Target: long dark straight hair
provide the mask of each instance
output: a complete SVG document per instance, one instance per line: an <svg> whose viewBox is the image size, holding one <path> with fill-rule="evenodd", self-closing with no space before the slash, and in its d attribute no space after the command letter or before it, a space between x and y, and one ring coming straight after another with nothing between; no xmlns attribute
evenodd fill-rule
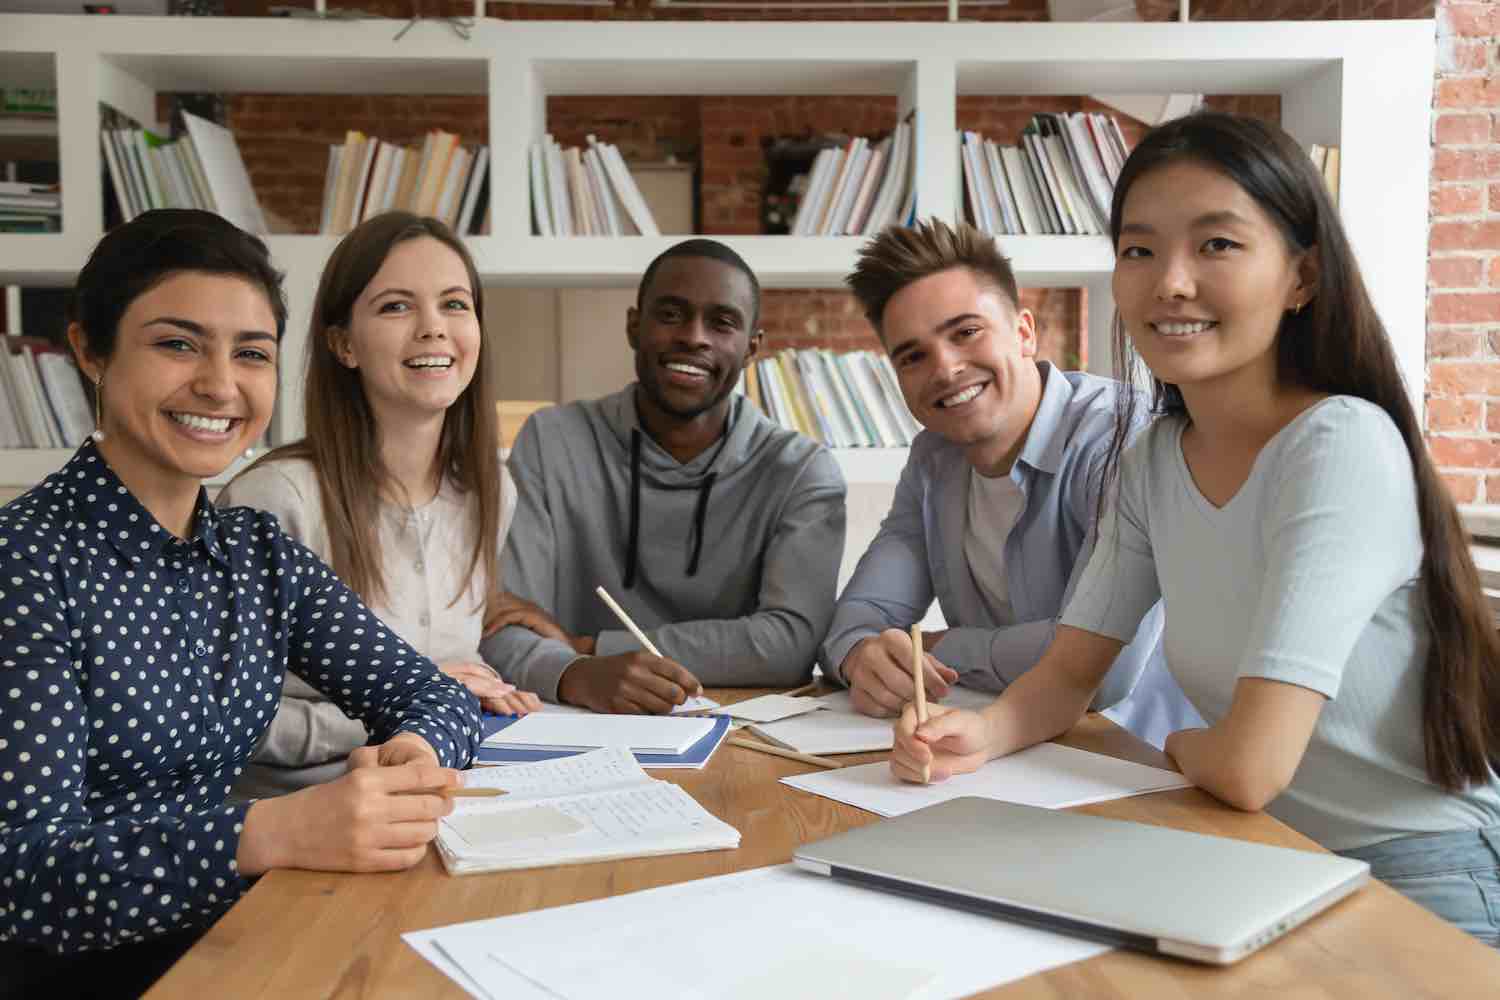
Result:
<svg viewBox="0 0 1500 1000"><path fill-rule="evenodd" d="M473 259L461 242L442 221L400 211L373 216L349 232L335 249L323 271L313 306L307 347L304 438L270 452L256 463L297 458L309 460L317 473L330 547L330 562L337 575L367 602L381 602L385 596L385 578L377 535L379 505L392 480L380 457L377 425L359 372L338 362L329 338L331 329L348 329L354 304L397 244L422 237L436 240L458 254L468 274L477 320L483 330L482 288ZM498 590L496 550L501 508L497 419L483 334L473 379L446 413L436 458L436 473L472 498L474 542L467 571L450 607L468 591L467 581L482 571L490 597Z"/></svg>
<svg viewBox="0 0 1500 1000"><path fill-rule="evenodd" d="M1433 781L1452 791L1487 779L1500 754L1500 645L1457 511L1429 456L1384 327L1370 299L1342 225L1310 157L1280 128L1252 118L1216 112L1199 112L1161 125L1148 133L1127 159L1116 184L1111 213L1111 236L1118 249L1123 207L1133 183L1155 169L1184 160L1199 162L1236 182L1274 222L1293 253L1312 252L1318 264L1316 294L1302 311L1284 313L1276 344L1279 379L1317 392L1355 396L1380 406L1396 424L1408 451L1415 480L1424 555L1418 580L1431 645L1423 681L1423 730L1427 772ZM1120 456L1138 403L1135 393L1122 392L1095 519L1103 516L1107 497L1116 492ZM1116 377L1131 385L1142 367L1117 313L1114 332ZM1150 408L1155 414L1187 414L1179 387L1153 378Z"/></svg>

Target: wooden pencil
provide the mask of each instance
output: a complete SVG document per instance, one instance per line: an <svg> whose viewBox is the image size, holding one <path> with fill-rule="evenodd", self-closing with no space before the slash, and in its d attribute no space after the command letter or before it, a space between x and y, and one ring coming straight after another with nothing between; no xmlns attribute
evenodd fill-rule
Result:
<svg viewBox="0 0 1500 1000"><path fill-rule="evenodd" d="M622 608L601 585L596 588L596 592L609 607L621 622L634 636L650 654L659 658L664 658L660 651Z"/></svg>
<svg viewBox="0 0 1500 1000"><path fill-rule="evenodd" d="M770 744L737 736L728 738L726 742L731 745L822 767L832 769L842 768L843 764L826 758L786 749Z"/></svg>
<svg viewBox="0 0 1500 1000"><path fill-rule="evenodd" d="M912 671L914 687L914 698L918 725L925 724L928 720L928 716L924 682L922 638L919 624L911 625L912 656Z"/></svg>

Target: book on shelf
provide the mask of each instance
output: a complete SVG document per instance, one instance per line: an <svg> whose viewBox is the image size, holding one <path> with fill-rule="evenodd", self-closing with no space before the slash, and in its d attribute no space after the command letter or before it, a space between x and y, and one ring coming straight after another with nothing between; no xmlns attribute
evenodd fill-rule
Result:
<svg viewBox="0 0 1500 1000"><path fill-rule="evenodd" d="M0 337L0 448L76 448L94 428L93 413L83 387L80 373L65 352L41 338L6 335Z"/></svg>
<svg viewBox="0 0 1500 1000"><path fill-rule="evenodd" d="M1072 112L1035 115L1015 146L1003 146L972 131L960 131L957 136L962 174L965 220L991 234L1063 234L1098 235L1107 232L1115 182L1129 152L1115 117L1101 113Z"/></svg>
<svg viewBox="0 0 1500 1000"><path fill-rule="evenodd" d="M447 871L452 875L702 851L738 848L740 832L710 814L679 786L647 775L630 751L618 746L540 762L471 770L465 774L466 790L494 792L491 797L458 798L454 811L439 822L436 846Z"/></svg>
<svg viewBox="0 0 1500 1000"><path fill-rule="evenodd" d="M838 353L825 349L787 349L757 360L747 367L740 390L774 422L836 448L897 448L910 446L920 428L905 405L890 360L882 353L866 350Z"/></svg>
<svg viewBox="0 0 1500 1000"><path fill-rule="evenodd" d="M430 131L419 146L405 147L350 129L342 144L330 146L325 178L319 233L342 235L369 218L387 211L403 211L438 218L461 236L483 231L477 224L481 202L487 203L488 146L463 146L459 135L439 130Z"/></svg>
<svg viewBox="0 0 1500 1000"><path fill-rule="evenodd" d="M1321 175L1328 190L1332 204L1337 208L1339 200L1340 147L1312 144L1309 149L1310 157Z"/></svg>
<svg viewBox="0 0 1500 1000"><path fill-rule="evenodd" d="M821 149L805 176L792 179L787 192L802 195L789 227L791 236L851 236L872 235L890 224L911 221L914 214L915 189L911 176L911 121L904 121L888 136L878 141L856 136L840 147Z"/></svg>
<svg viewBox="0 0 1500 1000"><path fill-rule="evenodd" d="M110 188L122 221L129 221L145 211L161 208L194 209L215 212L246 231L263 234L269 231L233 134L221 126L184 111L185 133L173 140L132 125L116 113L109 113L99 135Z"/></svg>
<svg viewBox="0 0 1500 1000"><path fill-rule="evenodd" d="M585 148L561 147L549 133L533 144L528 152L533 235L548 236L603 236L660 235L659 227L617 147L588 134Z"/></svg>
<svg viewBox="0 0 1500 1000"><path fill-rule="evenodd" d="M0 233L56 232L60 231L61 203L60 186L55 184L38 184L0 180Z"/></svg>

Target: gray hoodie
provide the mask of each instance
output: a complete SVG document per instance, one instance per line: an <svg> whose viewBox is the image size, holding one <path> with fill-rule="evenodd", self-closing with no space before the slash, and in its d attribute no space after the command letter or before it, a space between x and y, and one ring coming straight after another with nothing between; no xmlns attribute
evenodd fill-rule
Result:
<svg viewBox="0 0 1500 1000"><path fill-rule="evenodd" d="M549 612L570 635L597 636L596 654L606 656L641 648L594 592L602 584L667 657L684 665L707 686L777 686L798 684L809 676L819 644L830 626L845 535L845 487L840 468L825 447L774 424L741 397L734 396L724 437L684 465L662 449L638 423L634 384L609 397L537 411L521 430L508 462L517 490L517 508L501 559L503 587ZM480 653L508 680L555 702L560 675L579 656L569 645L512 625L483 641Z"/></svg>

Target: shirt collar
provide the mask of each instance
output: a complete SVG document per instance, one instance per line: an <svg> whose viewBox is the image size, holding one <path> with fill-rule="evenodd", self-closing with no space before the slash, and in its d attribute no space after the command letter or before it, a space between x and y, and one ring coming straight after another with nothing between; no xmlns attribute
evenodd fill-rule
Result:
<svg viewBox="0 0 1500 1000"><path fill-rule="evenodd" d="M124 485L90 439L86 441L62 471L67 486L75 495L76 508L88 526L97 528L117 551L134 566L159 557L163 549L176 540ZM219 513L209 501L206 490L200 487L195 506L191 543L199 543L210 556L227 567L230 563Z"/></svg>
<svg viewBox="0 0 1500 1000"><path fill-rule="evenodd" d="M1018 460L1038 471L1054 474L1060 469L1067 442L1066 435L1058 433L1074 389L1065 376L1051 363L1040 360L1038 367L1043 383L1042 395Z"/></svg>

